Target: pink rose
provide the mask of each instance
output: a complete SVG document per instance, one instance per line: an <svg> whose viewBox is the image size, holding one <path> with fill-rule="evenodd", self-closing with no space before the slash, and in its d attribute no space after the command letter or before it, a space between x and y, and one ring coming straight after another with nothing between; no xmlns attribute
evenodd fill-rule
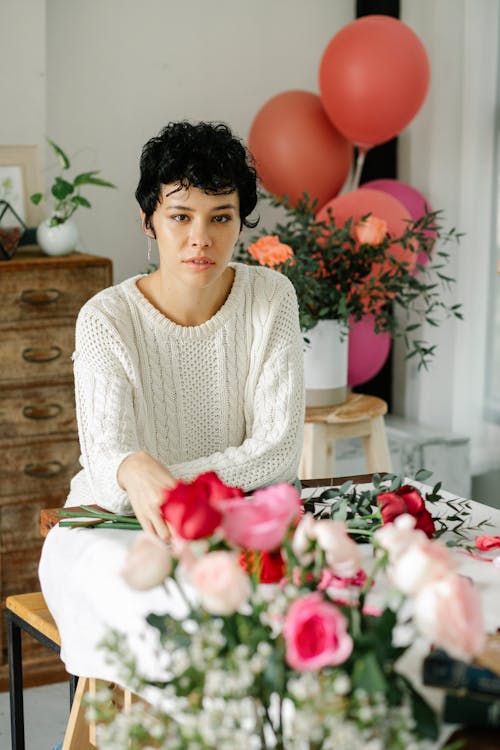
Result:
<svg viewBox="0 0 500 750"><path fill-rule="evenodd" d="M392 584L403 593L410 596L415 594L426 585L433 581L444 577L457 568L457 563L448 549L436 541L431 541L424 537L411 544L388 569L388 576Z"/></svg>
<svg viewBox="0 0 500 750"><path fill-rule="evenodd" d="M247 549L262 551L270 551L279 547L293 519L297 517L301 506L300 495L294 486L284 483L265 488L257 491L248 499L235 499L226 501L221 508L223 514L222 527L225 538L231 543Z"/></svg>
<svg viewBox="0 0 500 750"><path fill-rule="evenodd" d="M363 220L356 223L353 228L353 234L355 239L361 244L367 244L377 246L383 242L387 233L387 222L384 220L370 215Z"/></svg>
<svg viewBox="0 0 500 750"><path fill-rule="evenodd" d="M286 643L286 660L290 667L302 672L320 669L325 666L333 666L343 663L350 656L353 646L353 642L347 631L347 620L338 608L332 604L325 601L319 593L313 593L295 600L290 607L286 616L283 632Z"/></svg>
<svg viewBox="0 0 500 750"><path fill-rule="evenodd" d="M414 601L416 624L420 632L430 639L435 646L443 648L452 656L459 659L468 660L483 649L485 641L485 633L480 594L474 587L470 580L458 574L451 574L425 585L417 595Z"/></svg>
<svg viewBox="0 0 500 750"><path fill-rule="evenodd" d="M142 591L150 589L161 584L170 573L172 568L172 562L170 552L166 544L150 532L139 532L128 552L121 575L131 588Z"/></svg>
<svg viewBox="0 0 500 750"><path fill-rule="evenodd" d="M199 595L201 604L209 613L217 615L226 615L237 611L247 600L250 595L251 590L248 576L244 573L235 556L231 553L223 551L215 551L207 554L195 562L190 572L191 581Z"/></svg>
<svg viewBox="0 0 500 750"><path fill-rule="evenodd" d="M357 544L348 536L346 524L342 521L326 520L320 520L316 522L314 530L318 545L324 551L327 562L333 573L342 578L351 578L355 576L360 568L362 560L360 550Z"/></svg>

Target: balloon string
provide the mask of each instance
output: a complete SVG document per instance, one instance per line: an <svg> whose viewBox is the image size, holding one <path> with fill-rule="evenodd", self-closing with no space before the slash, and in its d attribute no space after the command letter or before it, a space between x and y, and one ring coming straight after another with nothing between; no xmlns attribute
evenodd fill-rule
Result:
<svg viewBox="0 0 500 750"><path fill-rule="evenodd" d="M359 187L359 183L366 156L368 149L362 147L358 147L358 152L356 161L356 165L351 187L351 190L355 190Z"/></svg>

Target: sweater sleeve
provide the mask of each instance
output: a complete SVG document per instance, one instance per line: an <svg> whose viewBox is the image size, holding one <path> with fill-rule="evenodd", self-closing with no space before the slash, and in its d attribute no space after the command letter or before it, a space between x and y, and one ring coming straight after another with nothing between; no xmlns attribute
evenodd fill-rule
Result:
<svg viewBox="0 0 500 750"><path fill-rule="evenodd" d="M267 335L259 338L257 348L260 352L254 367L255 373L250 373L246 396L246 436L241 445L228 447L223 451L194 460L170 466L172 473L180 478L191 479L203 472L213 470L228 484L241 487L246 491L284 481L292 481L296 478L302 448L304 417L303 342L298 320L298 310L295 291L288 281L278 305L275 300L272 313L261 327L267 330ZM261 326L259 321L256 325L258 330Z"/></svg>
<svg viewBox="0 0 500 750"><path fill-rule="evenodd" d="M133 369L119 335L99 312L87 304L81 309L76 326L76 344L74 358L75 397L81 455L80 461L85 471L94 502L114 512L125 513L132 511L126 493L119 485L116 478L119 465L130 454L140 450L136 434L132 392Z"/></svg>

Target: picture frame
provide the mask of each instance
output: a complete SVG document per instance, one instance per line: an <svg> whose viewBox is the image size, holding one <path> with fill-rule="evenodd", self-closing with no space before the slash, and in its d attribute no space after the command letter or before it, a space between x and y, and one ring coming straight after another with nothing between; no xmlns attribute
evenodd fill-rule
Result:
<svg viewBox="0 0 500 750"><path fill-rule="evenodd" d="M41 179L39 149L38 145L0 145L0 199L6 200L14 209L28 227L36 227L44 218L43 209L39 206L34 205L30 200L30 196L36 192L41 192Z"/></svg>

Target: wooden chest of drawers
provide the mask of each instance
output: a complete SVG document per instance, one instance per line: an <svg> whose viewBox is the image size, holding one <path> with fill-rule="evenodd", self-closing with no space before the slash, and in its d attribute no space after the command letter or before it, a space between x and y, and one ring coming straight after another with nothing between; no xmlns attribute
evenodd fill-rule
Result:
<svg viewBox="0 0 500 750"><path fill-rule="evenodd" d="M0 262L0 604L2 611L0 635L0 690L6 690L8 677L4 608L5 598L10 595L39 590L37 570L42 542L39 531L39 515L43 508L62 505L68 493L70 479L78 470L79 447L75 414L71 355L74 349L74 329L77 313L86 300L112 283L112 265L109 259L76 253L59 258L33 255ZM28 639L23 643L25 685L64 678L64 671L57 657Z"/></svg>

